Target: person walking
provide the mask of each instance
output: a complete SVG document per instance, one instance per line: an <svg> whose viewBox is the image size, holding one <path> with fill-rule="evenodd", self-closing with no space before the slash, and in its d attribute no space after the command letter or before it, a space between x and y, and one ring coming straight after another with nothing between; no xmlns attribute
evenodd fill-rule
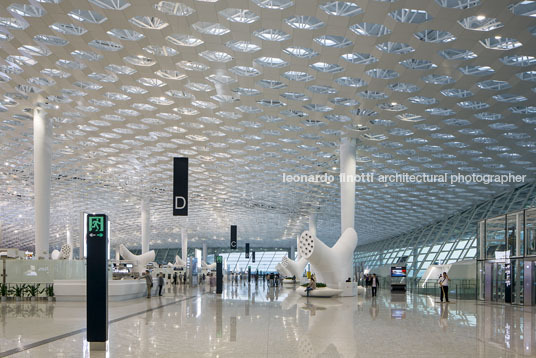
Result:
<svg viewBox="0 0 536 358"><path fill-rule="evenodd" d="M377 293L377 289L379 286L379 282L377 277L374 273L371 279L372 297L376 297Z"/></svg>
<svg viewBox="0 0 536 358"><path fill-rule="evenodd" d="M153 286L153 281L149 270L146 270L144 275L145 277L147 289L147 298L151 298L151 290Z"/></svg>
<svg viewBox="0 0 536 358"><path fill-rule="evenodd" d="M177 285L177 272L174 272L173 279L173 285Z"/></svg>
<svg viewBox="0 0 536 358"><path fill-rule="evenodd" d="M165 274L161 273L160 274L158 277L158 295L161 296L162 296L162 289L164 285L164 275Z"/></svg>
<svg viewBox="0 0 536 358"><path fill-rule="evenodd" d="M439 283L441 291L440 296L440 301L443 302L443 299L445 296L446 302L449 302L448 295L448 290L449 278L446 272L443 272L443 274L439 279Z"/></svg>

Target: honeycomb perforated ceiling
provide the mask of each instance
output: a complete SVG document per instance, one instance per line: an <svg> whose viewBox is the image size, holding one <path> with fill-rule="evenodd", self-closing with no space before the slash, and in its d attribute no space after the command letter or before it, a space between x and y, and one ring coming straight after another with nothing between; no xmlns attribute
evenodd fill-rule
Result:
<svg viewBox="0 0 536 358"><path fill-rule="evenodd" d="M282 183L282 174L337 173L340 137L357 137L358 173L455 173L524 174L532 181L536 169L535 42L536 1L454 0L358 0L353 2L296 0L209 1L99 0L8 0L0 5L0 209L4 246L33 247L33 139L32 110L37 104L46 110L53 125L53 160L51 245L62 245L68 229L77 241L80 211L105 212L111 216L113 244L140 245L140 199L151 199L152 246L178 246L181 226L187 225L193 245L228 246L229 224L238 224L240 240L249 240L253 246L288 247L306 226L308 213L319 212L319 236L331 245L339 235L339 189L338 184ZM508 189L510 185L386 184L357 184L356 223L360 243L383 239L439 218ZM190 215L188 220L171 216L172 159L175 155L190 157Z"/></svg>

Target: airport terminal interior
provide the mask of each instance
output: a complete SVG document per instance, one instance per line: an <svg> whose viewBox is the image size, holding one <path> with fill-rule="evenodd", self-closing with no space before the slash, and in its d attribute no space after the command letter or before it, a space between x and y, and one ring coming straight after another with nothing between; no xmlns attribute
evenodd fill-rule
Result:
<svg viewBox="0 0 536 358"><path fill-rule="evenodd" d="M0 357L409 357L536 357L536 0L1 0L0 11Z"/></svg>

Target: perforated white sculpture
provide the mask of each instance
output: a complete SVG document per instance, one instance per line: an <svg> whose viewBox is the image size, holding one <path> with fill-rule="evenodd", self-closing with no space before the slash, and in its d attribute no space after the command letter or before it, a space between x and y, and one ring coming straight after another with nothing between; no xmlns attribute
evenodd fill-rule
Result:
<svg viewBox="0 0 536 358"><path fill-rule="evenodd" d="M61 247L61 251L62 259L69 259L71 255L72 249L71 245L69 244L65 244Z"/></svg>
<svg viewBox="0 0 536 358"><path fill-rule="evenodd" d="M216 263L208 264L204 261L201 261L201 268L204 270L216 270Z"/></svg>
<svg viewBox="0 0 536 358"><path fill-rule="evenodd" d="M136 255L131 253L122 243L119 248L120 255L126 260L133 261L133 271L136 272L140 272L140 273L144 271L147 264L155 260L155 251L153 250L149 251L144 254L140 255Z"/></svg>
<svg viewBox="0 0 536 358"><path fill-rule="evenodd" d="M284 267L283 267L281 263L280 263L276 265L275 268L279 273L285 277L292 277L291 273Z"/></svg>
<svg viewBox="0 0 536 358"><path fill-rule="evenodd" d="M334 288L338 288L340 283L344 283L348 277L352 277L352 270L353 254L354 250L357 245L357 232L352 228L347 228L332 248L327 246L313 234L308 231L304 231L301 235L298 244L298 250L301 258L309 261L312 266L312 270L317 276L319 281L326 283L326 285Z"/></svg>
<svg viewBox="0 0 536 358"><path fill-rule="evenodd" d="M69 258L71 254L72 248L69 244L65 244L61 247L61 251L57 250L53 250L51 254L51 259L54 260L69 259Z"/></svg>
<svg viewBox="0 0 536 358"><path fill-rule="evenodd" d="M301 255L300 254L300 258L296 261L292 260L291 259L287 257L283 257L282 261L281 262L281 266L285 269L290 273L290 277L294 276L299 280L303 275L305 267L307 263L307 259Z"/></svg>
<svg viewBox="0 0 536 358"><path fill-rule="evenodd" d="M186 267L186 262L184 262L177 254L175 257L175 261L174 263L168 262L167 266L177 268L182 268Z"/></svg>

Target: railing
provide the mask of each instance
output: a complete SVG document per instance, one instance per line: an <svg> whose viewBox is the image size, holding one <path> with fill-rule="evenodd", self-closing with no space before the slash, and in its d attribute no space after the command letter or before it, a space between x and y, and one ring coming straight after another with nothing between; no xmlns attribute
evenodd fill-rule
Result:
<svg viewBox="0 0 536 358"><path fill-rule="evenodd" d="M450 299L473 300L477 300L477 285L475 281L469 280L451 280L448 287L449 292L448 293ZM413 293L418 294L427 295L435 297L440 297L441 290L439 284L436 282L427 282L424 284L419 281L411 280L406 283L406 290Z"/></svg>
<svg viewBox="0 0 536 358"><path fill-rule="evenodd" d="M475 280L450 280L449 289L449 299L473 300L477 300L477 285ZM440 297L440 287L438 283L434 281L425 282L424 286L420 279L405 278L404 282L406 283L406 291L416 294L428 295L435 297ZM378 279L380 288L385 289L390 289L392 281L390 277L379 277ZM358 282L359 285L365 286L365 283L361 278Z"/></svg>

